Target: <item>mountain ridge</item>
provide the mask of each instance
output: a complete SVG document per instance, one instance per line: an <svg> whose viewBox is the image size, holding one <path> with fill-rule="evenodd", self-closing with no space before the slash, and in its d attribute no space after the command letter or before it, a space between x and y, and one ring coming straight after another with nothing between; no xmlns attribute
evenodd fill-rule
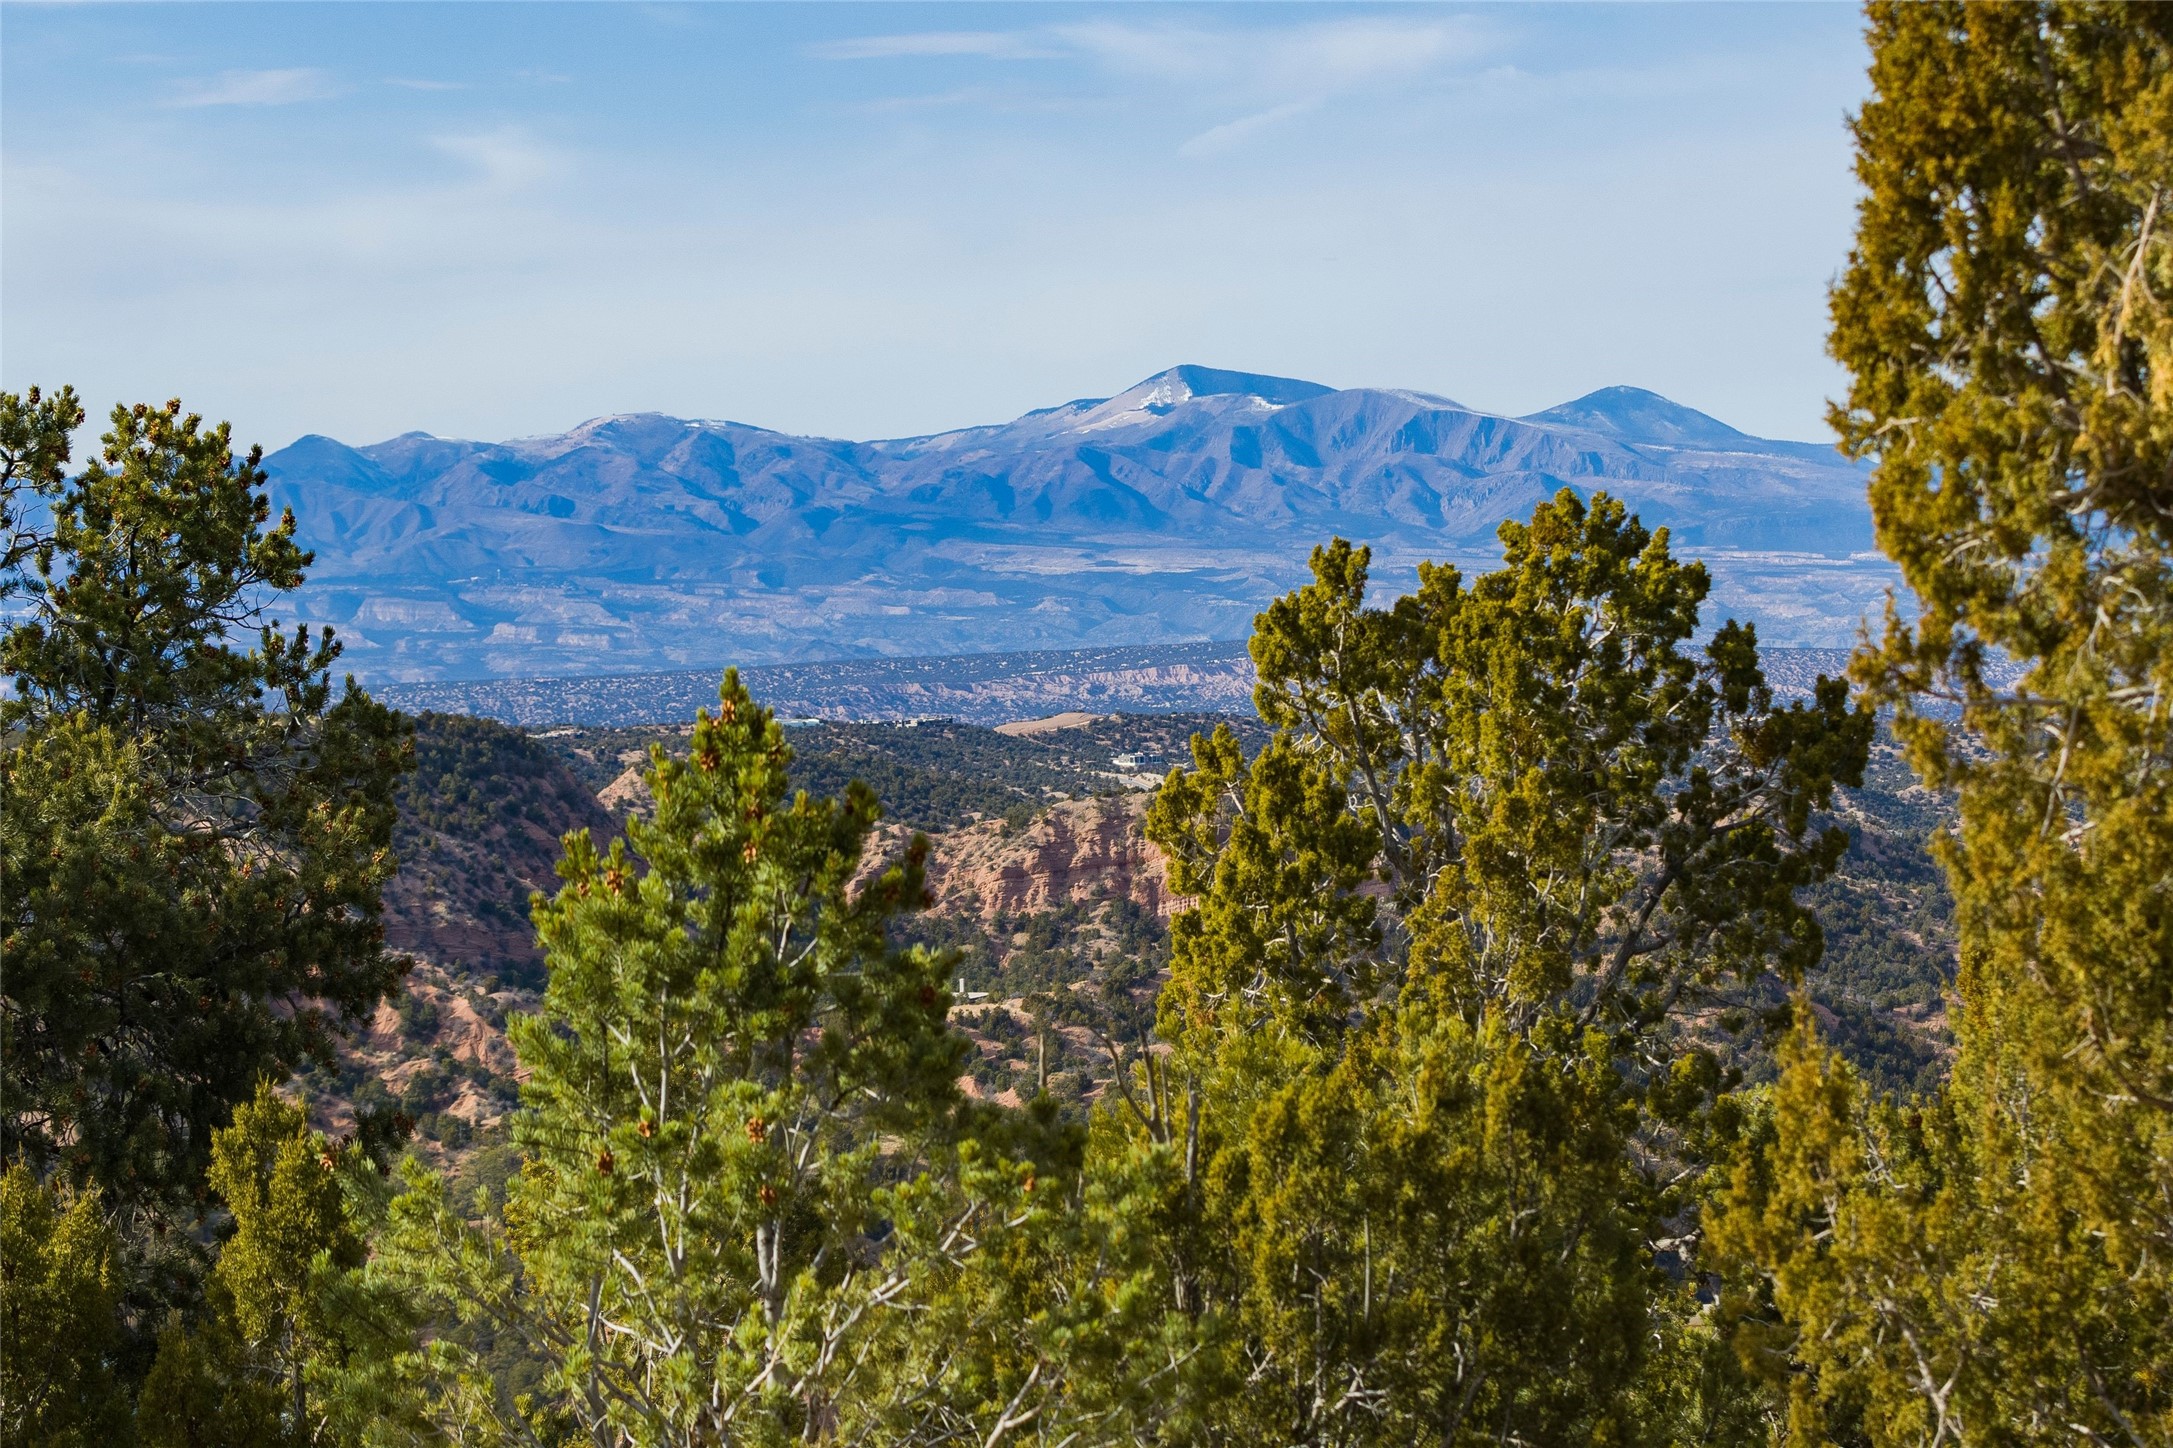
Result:
<svg viewBox="0 0 2173 1448"><path fill-rule="evenodd" d="M738 422L645 412L598 415L562 432L490 443L411 432L360 447L312 434L267 458L273 505L293 507L318 564L298 606L303 617L339 628L365 678L601 672L722 662L1164 642L1241 635L1253 612L1301 576L1308 549L1334 533L1374 546L1390 587L1423 556L1485 565L1497 527L1563 487L1614 493L1724 575L1722 598L1809 645L1835 642L1876 594L1862 469L1827 446L1756 438L1649 391L1609 387L1520 419L1478 411L1430 394L1386 388L1335 389L1300 379L1181 364L1105 398L1080 398L1003 422L874 441L797 436Z"/></svg>

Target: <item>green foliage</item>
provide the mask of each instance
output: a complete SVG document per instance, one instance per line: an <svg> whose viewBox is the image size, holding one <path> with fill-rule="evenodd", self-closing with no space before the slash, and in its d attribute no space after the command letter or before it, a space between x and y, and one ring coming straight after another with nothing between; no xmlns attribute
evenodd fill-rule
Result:
<svg viewBox="0 0 2173 1448"><path fill-rule="evenodd" d="M1021 736L949 719L906 722L824 722L791 726L793 785L816 794L839 794L854 779L867 784L884 803L885 819L931 832L958 828L980 819L1003 818L1022 825L1053 799L1090 797L1111 791L1114 755L1141 750L1162 759L1182 757L1188 735L1226 721L1251 743L1264 734L1257 720L1194 713L1162 715L1121 714L1102 717L1080 726ZM686 754L684 725L616 728L553 728L536 737L563 756L584 785L599 792L625 772L624 756L661 741L676 758Z"/></svg>
<svg viewBox="0 0 2173 1448"><path fill-rule="evenodd" d="M1422 568L1419 589L1384 611L1364 608L1367 555L1340 542L1313 555L1314 581L1263 613L1253 642L1260 712L1277 733L1249 762L1227 733L1195 743L1196 770L1170 776L1154 805L1149 832L1171 857L1171 886L1200 900L1174 923L1172 977L1160 1013L1191 1095L1182 1130L1195 1201L1182 1251L1196 1297L1233 1315L1232 1368L1248 1385L1207 1405L1208 1440L1341 1444L1500 1440L1638 1442L1725 1405L1665 1398L1688 1306L1654 1264L1664 1222L1685 1213L1722 1070L1680 1041L1675 1018L1775 969L1796 976L1817 960L1821 937L1796 892L1832 873L1847 836L1813 822L1837 783L1859 783L1872 722L1826 680L1809 706L1773 707L1749 629L1724 625L1701 660L1685 652L1707 581L1603 495L1587 506L1567 492L1503 532L1506 566L1467 587L1452 569ZM1145 1138L1175 1137L1172 1112L1139 1112Z"/></svg>
<svg viewBox="0 0 2173 1448"><path fill-rule="evenodd" d="M431 1443L1058 1445L2166 1441L2173 1426L2173 243L2173 21L2155 9L2049 4L1872 6L1873 94L1858 118L1861 225L1833 305L1846 446L1872 459L1879 535L1916 599L1856 661L1866 701L1821 678L1808 703L1777 706L1750 629L1727 623L1692 649L1708 581L1609 498L1562 495L1502 530L1504 567L1473 580L1427 566L1409 597L1367 608L1368 554L1337 540L1257 622L1260 732L1217 728L1161 787L1148 823L1190 908L1168 930L1128 902L1099 899L989 925L920 921L926 841L873 863L874 779L911 824L1025 823L1049 798L1096 789L1125 720L1028 740L960 727L823 726L800 756L730 674L717 713L649 754L654 814L600 852L585 829L565 836L557 894L529 902L550 973L540 1013L512 1023L525 1077L509 1141L483 1145L451 1192L411 1159L396 1196L355 1145L326 1143L272 1086L396 984L378 917L394 845L485 884L455 904L517 933L521 874L590 803L536 743L480 721L425 719L425 770L394 804L408 730L358 690L332 697L333 640L255 623L310 562L258 493L263 473L177 406L116 410L100 461L66 476L74 395L0 394L0 596L28 595L0 650L15 687L1 708L0 1431L11 1443L379 1447ZM963 1102L968 1043L947 1021L953 972L1026 1003L973 1016L993 1051L970 1074L1029 1099L1013 1112ZM447 1143L469 1130L437 1110L482 1069L441 1056L409 1074L401 1101ZM1867 772L1874 706L1885 706L1923 792ZM1924 1030L1958 934L1953 1074ZM217 1249L200 1291L145 1289L153 1263ZM622 735L573 732L575 768L615 778ZM206 1207L194 1232L151 1237L193 1192ZM1786 1019L1776 1062L1753 1032Z"/></svg>
<svg viewBox="0 0 2173 1448"><path fill-rule="evenodd" d="M1792 1049L1763 1148L1739 1165L1718 1234L1726 1248L1767 1275L1741 1304L1749 1359L1790 1386L1798 1441L2164 1442L2173 1427L2173 799L2173 101L2173 21L2161 7L1880 5L1871 8L1872 94L1856 121L1862 200L1855 253L1833 296L1833 349L1853 378L1836 420L1852 450L1877 460L1871 495L1882 547L1900 565L1918 608L1857 661L1928 784L1956 792L1960 820L1938 843L1955 898L1961 949L1957 1062L1943 1099L1912 1108L1868 1105L1856 1078L1807 1034Z"/></svg>
<svg viewBox="0 0 2173 1448"><path fill-rule="evenodd" d="M70 449L70 434L83 421L83 411L69 387L48 398L34 386L24 394L0 392L0 599L11 597L21 585L21 568L47 540L44 528L46 506L62 492Z"/></svg>
<svg viewBox="0 0 2173 1448"><path fill-rule="evenodd" d="M364 1226L378 1215L377 1174L360 1148L330 1143L309 1128L303 1111L261 1084L254 1098L236 1109L232 1124L214 1133L208 1177L230 1221L201 1309L192 1321L174 1313L159 1336L157 1355L140 1396L135 1425L143 1448L195 1448L200 1445L264 1448L404 1441L397 1432L420 1426L394 1366L418 1325L404 1303L363 1280Z"/></svg>
<svg viewBox="0 0 2173 1448"><path fill-rule="evenodd" d="M599 814L592 796L571 776L553 767L556 756L530 735L491 720L462 715L426 713L415 717L416 768L402 783L399 799L402 811L402 844L422 841L430 831L478 840L514 834L518 822L567 814ZM525 913L525 895L517 902Z"/></svg>
<svg viewBox="0 0 2173 1448"><path fill-rule="evenodd" d="M1206 1405L1244 1388L1227 1373L1219 1314L1191 1296L1176 1254L1191 1206L1182 1152L1166 1139L1141 1146L1108 1114L1092 1118L1082 1160L1043 1161L1041 1176L983 1172L968 1182L985 1209L973 1218L974 1250L920 1253L927 1266L915 1297L913 1327L898 1339L888 1371L904 1390L868 1422L866 1441L888 1445L947 1444L1137 1445L1200 1442ZM1030 1103L1016 1126L1039 1137L1055 1118L1054 1102L1044 1095Z"/></svg>
<svg viewBox="0 0 2173 1448"><path fill-rule="evenodd" d="M528 1076L513 1131L525 1161L499 1209L468 1222L424 1176L396 1204L377 1270L443 1312L515 1336L547 1364L548 1404L527 1407L460 1391L478 1378L476 1357L420 1369L443 1413L483 1415L499 1431L521 1433L524 1411L565 1420L599 1443L778 1442L861 1426L919 1387L875 1368L909 1319L899 1308L923 1261L955 1250L980 1198L959 1183L1001 1192L1009 1170L960 1136L962 1042L946 1027L945 960L888 943L889 922L923 902L920 842L901 861L854 888L878 807L863 786L838 799L787 794L790 756L781 730L728 673L717 717L699 719L685 762L653 754L654 815L600 854L585 833L568 836L559 895L534 907L552 972L541 1013L511 1027Z"/></svg>
<svg viewBox="0 0 2173 1448"><path fill-rule="evenodd" d="M255 1370L233 1324L229 1305L215 1286L209 1317L193 1329L176 1313L159 1336L155 1361L141 1388L134 1424L139 1448L283 1448L290 1442L282 1416L286 1396L280 1384Z"/></svg>
<svg viewBox="0 0 2173 1448"><path fill-rule="evenodd" d="M956 828L981 817L1031 816L1041 788L1060 788L1061 776L1024 750L1008 751L1025 757L1005 760L1001 773L944 770L895 756L898 747L923 745L922 734L952 733L961 727L938 725L909 730L890 729L877 736L887 748L870 748L847 735L822 752L795 755L794 784L817 794L840 794L853 781L863 782L885 804L886 812L913 828L937 830ZM830 737L847 734L843 727L823 730Z"/></svg>
<svg viewBox="0 0 2173 1448"><path fill-rule="evenodd" d="M334 1154L308 1130L302 1111L283 1102L266 1085L252 1102L237 1110L233 1125L215 1136L208 1180L234 1217L234 1231L221 1248L216 1274L231 1303L232 1321L248 1351L292 1382L297 1418L307 1421L303 1370L336 1336L317 1277L322 1270L351 1270L361 1265L362 1245L349 1226Z"/></svg>
<svg viewBox="0 0 2173 1448"><path fill-rule="evenodd" d="M261 628L251 648L240 641L266 594L295 587L309 558L293 544L291 516L270 529L255 456L236 462L224 426L207 431L175 405L116 409L101 458L52 492L52 532L35 549L28 618L8 630L0 650L16 692L0 709L0 850L4 850L6 980L0 994L0 1149L40 1170L101 1185L117 1208L188 1197L200 1180L211 1130L267 1074L278 1077L326 1047L328 1029L371 1008L395 985L402 964L381 948L378 892L391 873L392 786L408 759L405 722L351 687L335 702L328 677L337 643ZM48 480L65 455L36 464Z"/></svg>
<svg viewBox="0 0 2173 1448"><path fill-rule="evenodd" d="M185 734L204 702L251 700L260 689L283 681L268 663L229 646L227 634L252 622L256 589L291 589L299 584L310 557L294 543L291 518L266 531L268 504L253 490L264 482L258 451L237 466L225 425L205 431L198 416L182 417L177 401L162 409L116 407L101 455L61 488L53 506L53 532L39 546L32 591L44 606L40 616L9 633L5 659L26 695L10 717L39 719L82 708L93 722L146 730L157 720Z"/></svg>
<svg viewBox="0 0 2173 1448"><path fill-rule="evenodd" d="M117 1390L112 1361L118 1345L116 1261L117 1247L94 1190L68 1200L17 1164L0 1176L0 1441L64 1448L98 1448L126 1440L126 1400Z"/></svg>

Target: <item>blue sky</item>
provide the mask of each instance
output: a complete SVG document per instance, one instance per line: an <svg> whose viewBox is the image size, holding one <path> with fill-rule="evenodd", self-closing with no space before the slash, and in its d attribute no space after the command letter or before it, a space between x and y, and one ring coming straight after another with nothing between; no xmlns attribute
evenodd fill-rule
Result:
<svg viewBox="0 0 2173 1448"><path fill-rule="evenodd" d="M853 438L932 431L1116 390L1177 361L1440 393L1491 411L1527 413L1614 382L1650 387L1766 436L1818 437L1840 374L1823 355L1824 291L1848 247L1853 197L1845 119L1864 91L1860 18L1849 6L411 5L38 6L8 3L0 22L0 387L73 382L92 406L175 395L273 447L309 431L365 442L412 429L485 439L557 431L602 412L657 410Z"/></svg>

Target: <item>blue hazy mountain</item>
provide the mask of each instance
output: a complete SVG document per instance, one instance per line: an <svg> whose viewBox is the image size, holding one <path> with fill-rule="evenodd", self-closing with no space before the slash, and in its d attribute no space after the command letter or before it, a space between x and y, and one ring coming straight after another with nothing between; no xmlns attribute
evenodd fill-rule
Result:
<svg viewBox="0 0 2173 1448"><path fill-rule="evenodd" d="M1826 445L1757 439L1650 392L1613 387L1521 419L1478 412L1439 396L1179 366L1112 397L1076 400L996 425L872 443L794 436L745 424L640 414L597 418L560 435L484 444L412 433L360 448L312 435L269 457L273 506L292 506L317 561L299 612L339 628L359 673L384 679L615 672L678 666L1241 637L1261 604L1299 577L1309 547L1337 534L1374 545L1390 587L1426 556L1485 566L1498 525L1563 487L1613 493L1715 568L1722 603L1757 618L1773 642L1843 643L1886 573L1861 557L1873 546L1862 471Z"/></svg>

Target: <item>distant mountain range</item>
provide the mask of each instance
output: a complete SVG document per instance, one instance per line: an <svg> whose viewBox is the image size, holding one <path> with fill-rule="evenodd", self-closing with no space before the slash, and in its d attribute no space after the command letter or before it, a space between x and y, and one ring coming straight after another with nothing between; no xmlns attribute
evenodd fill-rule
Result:
<svg viewBox="0 0 2173 1448"><path fill-rule="evenodd" d="M1893 573L1874 555L1862 470L1825 445L1757 439L1648 391L1613 387L1522 419L1478 412L1437 396L1179 366L1109 398L1073 401L999 425L873 443L798 437L743 424L639 414L597 418L562 435L483 444L413 433L361 448L310 435L268 458L273 506L292 507L317 561L301 599L280 611L338 627L357 673L377 681L591 675L713 666L1241 638L1264 602L1302 577L1309 547L1337 534L1374 545L1382 584L1398 588L1421 557L1485 567L1496 557L1495 527L1563 487L1614 493L1715 568L1719 611L1755 619L1770 643L1844 645Z"/></svg>

